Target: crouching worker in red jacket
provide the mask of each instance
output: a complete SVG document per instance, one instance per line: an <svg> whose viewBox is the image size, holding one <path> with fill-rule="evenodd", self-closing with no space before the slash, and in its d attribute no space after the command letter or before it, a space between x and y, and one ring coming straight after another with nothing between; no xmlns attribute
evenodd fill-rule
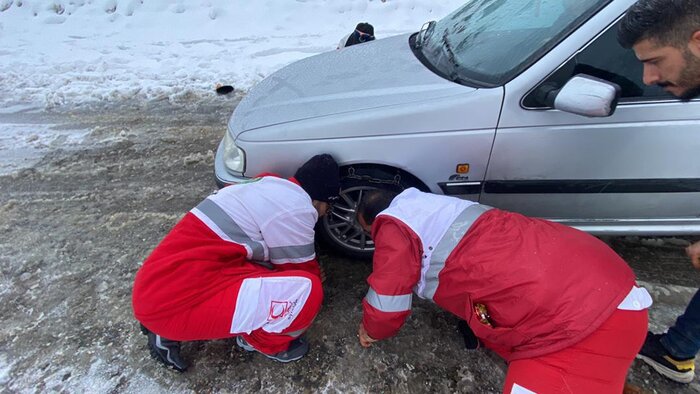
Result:
<svg viewBox="0 0 700 394"><path fill-rule="evenodd" d="M228 186L209 196L184 216L144 262L135 279L132 301L135 316L148 338L148 348L157 360L180 371L187 369L188 364L180 355L180 341L206 340L236 337L238 345L248 351L257 351L276 361L288 362L300 359L308 352L308 344L302 336L319 311L323 295L314 245L314 227L318 218L326 213L329 201L337 197L339 190L339 172L337 162L329 155L317 155L299 168L293 178L285 179L274 176L264 176L245 183Z"/></svg>
<svg viewBox="0 0 700 394"><path fill-rule="evenodd" d="M509 364L503 393L622 393L626 373L645 339L651 298L645 289L636 287L634 274L625 262L601 241L585 233L563 225L496 209L461 199L424 193L412 188L397 194L385 191L374 191L366 194L358 208L358 222L372 234L375 245L373 271L368 280L370 288L363 302L363 319L359 329L360 344L365 347L396 334L410 313L412 294L430 300L465 321L484 345L502 356Z"/></svg>

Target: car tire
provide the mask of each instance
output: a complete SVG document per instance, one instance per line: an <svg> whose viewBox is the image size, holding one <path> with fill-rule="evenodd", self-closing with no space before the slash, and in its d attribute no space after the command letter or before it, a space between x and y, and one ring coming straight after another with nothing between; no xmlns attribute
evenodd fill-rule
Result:
<svg viewBox="0 0 700 394"><path fill-rule="evenodd" d="M362 229L356 219L356 209L363 194L368 190L383 189L399 192L414 185L395 170L372 167L349 167L342 169L340 198L338 202L334 203L327 214L319 221L318 230L320 240L334 250L350 257L362 259L371 259L374 249L374 245L370 235Z"/></svg>

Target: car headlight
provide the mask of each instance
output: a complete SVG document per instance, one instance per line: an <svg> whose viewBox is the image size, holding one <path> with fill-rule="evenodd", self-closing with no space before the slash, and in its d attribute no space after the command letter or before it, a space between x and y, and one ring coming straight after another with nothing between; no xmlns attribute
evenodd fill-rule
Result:
<svg viewBox="0 0 700 394"><path fill-rule="evenodd" d="M229 171L242 175L245 169L245 152L236 146L235 141L227 130L224 137L224 144L223 159L225 166Z"/></svg>

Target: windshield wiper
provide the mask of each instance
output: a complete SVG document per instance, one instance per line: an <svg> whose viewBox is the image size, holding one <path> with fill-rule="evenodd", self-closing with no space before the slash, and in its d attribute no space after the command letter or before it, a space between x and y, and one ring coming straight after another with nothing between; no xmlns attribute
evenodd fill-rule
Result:
<svg viewBox="0 0 700 394"><path fill-rule="evenodd" d="M460 79L457 73L457 70L459 66L455 58L455 55L450 44L448 40L448 32L446 28L442 36L442 47L449 63L447 64L452 67L448 74L449 79L454 82L459 82Z"/></svg>
<svg viewBox="0 0 700 394"><path fill-rule="evenodd" d="M436 24L436 22L434 21L430 21L423 24L419 32L419 34L415 42L415 49L419 49L422 47L426 37L432 30Z"/></svg>
<svg viewBox="0 0 700 394"><path fill-rule="evenodd" d="M423 24L420 31L415 34L415 38L412 40L411 47L416 53L420 53L419 59L430 68L439 75L448 80L465 85L470 82L459 76L457 71L460 67L450 44L447 39L448 31L446 28L439 40L426 41L434 34L436 23L434 20Z"/></svg>

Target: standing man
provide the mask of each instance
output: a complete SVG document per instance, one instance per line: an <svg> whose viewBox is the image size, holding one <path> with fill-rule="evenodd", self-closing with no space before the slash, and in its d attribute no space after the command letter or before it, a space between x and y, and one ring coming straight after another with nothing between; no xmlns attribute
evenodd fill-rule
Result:
<svg viewBox="0 0 700 394"><path fill-rule="evenodd" d="M330 203L339 193L339 172L337 163L329 154L313 157L297 170L293 178L285 179L274 176L264 176L245 183L229 186L208 197L183 217L145 261L136 276L132 300L135 317L141 322L143 332L148 335L148 346L152 355L162 363L182 372L189 366L180 356L180 341L217 339L237 336L237 345L248 351L257 351L276 361L288 362L300 359L308 352L308 344L301 335L310 325L320 309L322 294L319 265L316 260L314 244L314 227L318 218L327 212Z"/></svg>
<svg viewBox="0 0 700 394"><path fill-rule="evenodd" d="M682 383L690 383L694 380L695 357L700 349L700 290L698 290L687 306L685 312L677 318L675 325L671 327L663 334L654 334L649 332L638 357L661 374L675 381ZM686 248L686 252L691 259L693 266L700 271L700 241Z"/></svg>
<svg viewBox="0 0 700 394"><path fill-rule="evenodd" d="M632 48L644 66L643 82L648 85L656 84L683 100L690 100L700 95L700 0L640 0L630 8L619 24L618 39L623 47ZM694 379L695 357L700 349L700 289L688 305L684 314L678 317L675 325L664 334L654 334L649 332L639 357L661 374L675 381L689 383ZM700 269L700 242L688 247L687 252L696 268Z"/></svg>
<svg viewBox="0 0 700 394"><path fill-rule="evenodd" d="M358 208L358 221L365 230L371 231L375 246L373 271L368 280L370 288L363 302L364 311L358 334L361 345L365 347L396 334L410 313L413 291L420 297L431 301L464 320L483 344L503 357L509 364L504 393L561 392L622 393L627 371L644 340L648 319L646 310L652 301L646 290L636 287L634 274L624 261L602 242L594 237L564 225L503 211L461 199L426 193L410 188L397 195L387 191L374 191L366 194Z"/></svg>

